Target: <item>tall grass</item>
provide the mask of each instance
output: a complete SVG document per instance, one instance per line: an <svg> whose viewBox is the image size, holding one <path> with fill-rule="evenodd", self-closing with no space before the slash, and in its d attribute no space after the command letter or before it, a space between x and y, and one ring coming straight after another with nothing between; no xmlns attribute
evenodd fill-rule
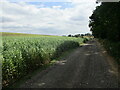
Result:
<svg viewBox="0 0 120 90"><path fill-rule="evenodd" d="M79 47L80 43L82 43L84 40L84 38L76 38L70 37L50 36L30 36L25 37L23 36L13 36L15 37L7 36L3 36L2 42L3 40L2 56L3 54L2 63L2 78L3 86L6 86L11 83L15 81L21 77L34 70L42 66L43 65L47 64L52 60L55 58L60 56L62 52L63 52L70 49L74 48Z"/></svg>

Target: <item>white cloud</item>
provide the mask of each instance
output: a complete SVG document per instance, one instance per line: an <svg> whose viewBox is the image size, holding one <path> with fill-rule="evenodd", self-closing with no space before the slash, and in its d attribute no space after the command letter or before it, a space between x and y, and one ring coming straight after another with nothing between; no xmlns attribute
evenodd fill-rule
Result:
<svg viewBox="0 0 120 90"><path fill-rule="evenodd" d="M54 6L51 8L58 9L62 7L63 6Z"/></svg>
<svg viewBox="0 0 120 90"><path fill-rule="evenodd" d="M84 33L89 32L88 24L89 18L89 17L92 13L92 12L96 5L95 4L95 0L94 2L90 2L87 0L85 0L89 2L83 2L85 1L81 0L81 2L77 2L77 0L72 0L72 5L73 3L74 7L62 9L59 9L63 6L53 6L52 8L48 7L43 7L39 8L35 5L32 5L24 3L11 3L7 1L3 2L2 3L2 15L3 23L2 21L3 27L3 31L23 32L30 33L51 34L56 35L68 34L71 33L71 34L80 33Z"/></svg>

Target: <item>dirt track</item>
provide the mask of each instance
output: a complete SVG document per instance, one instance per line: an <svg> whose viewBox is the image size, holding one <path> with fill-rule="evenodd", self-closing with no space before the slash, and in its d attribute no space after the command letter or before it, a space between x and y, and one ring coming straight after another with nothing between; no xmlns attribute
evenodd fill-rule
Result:
<svg viewBox="0 0 120 90"><path fill-rule="evenodd" d="M27 83L23 83L20 87L21 88L118 88L118 77L114 74L116 74L113 69L112 71L111 64L110 66L107 59L101 52L101 46L95 41L89 41L87 44L82 47L77 48L76 50L67 56L65 57L61 60L57 62L56 63L56 64L46 69L34 76L30 79L25 82Z"/></svg>

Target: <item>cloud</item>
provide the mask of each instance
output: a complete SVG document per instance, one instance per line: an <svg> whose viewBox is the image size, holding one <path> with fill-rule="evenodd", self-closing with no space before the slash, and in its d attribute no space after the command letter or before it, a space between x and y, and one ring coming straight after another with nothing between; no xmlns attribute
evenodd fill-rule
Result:
<svg viewBox="0 0 120 90"><path fill-rule="evenodd" d="M54 6L51 8L58 9L62 7L63 6Z"/></svg>
<svg viewBox="0 0 120 90"><path fill-rule="evenodd" d="M3 22L2 23L3 27L3 31L21 32L26 33L31 33L48 34L59 35L73 33L71 34L82 33L90 32L88 26L89 21L89 17L92 13L92 12L96 5L95 2L85 2L82 0L80 1L82 2L77 2L76 0L72 0L72 2L68 4L71 4L75 7L61 9L62 7L62 5L56 6L57 5L50 7L44 7L44 6L42 3L41 6L43 6L38 8L38 5L35 5L22 2L23 3L12 3L7 1L3 2L2 3L2 17L1 17Z"/></svg>
<svg viewBox="0 0 120 90"><path fill-rule="evenodd" d="M11 22L14 21L12 18L3 16L4 17L0 18L1 20L0 21L3 23L7 22Z"/></svg>

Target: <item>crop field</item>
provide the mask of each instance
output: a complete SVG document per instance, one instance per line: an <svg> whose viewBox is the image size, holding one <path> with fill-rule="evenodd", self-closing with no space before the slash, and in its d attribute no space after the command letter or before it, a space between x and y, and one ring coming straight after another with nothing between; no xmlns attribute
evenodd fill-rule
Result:
<svg viewBox="0 0 120 90"><path fill-rule="evenodd" d="M68 37L56 36L32 35L22 34L8 33L2 33L2 46L3 44L2 51L2 57L3 55L2 62L2 81L4 86L16 80L30 72L44 65L49 63L52 60L60 56L62 53L63 52L80 46L80 44L86 39L82 38Z"/></svg>

